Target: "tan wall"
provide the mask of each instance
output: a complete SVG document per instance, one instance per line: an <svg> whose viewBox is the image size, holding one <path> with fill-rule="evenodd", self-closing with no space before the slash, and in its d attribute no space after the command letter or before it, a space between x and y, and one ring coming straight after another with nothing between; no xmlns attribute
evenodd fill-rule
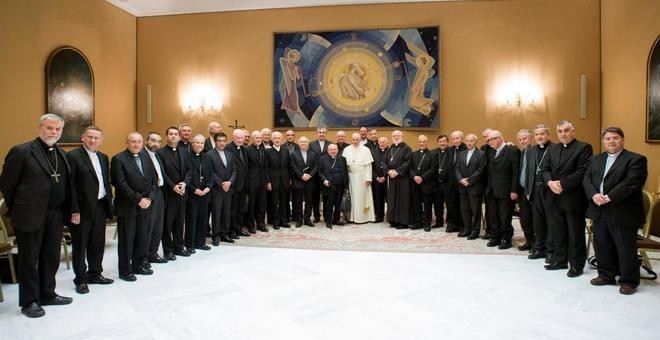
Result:
<svg viewBox="0 0 660 340"><path fill-rule="evenodd" d="M511 140L518 129L543 122L554 125L558 119L572 119L577 126L579 138L598 144L600 124L600 49L599 2L595 0L507 0L496 1L441 2L285 9L138 18L138 84L137 101L138 127L140 131L154 130L163 131L167 126L185 121L192 123L194 132L205 132L207 122L218 119L225 127L236 119L250 129L272 125L273 87L273 32L333 30L356 28L393 28L438 25L441 31L441 130L425 131L432 136L459 128L468 132L479 132L487 126L502 129L506 138ZM517 73L527 74L544 89L545 101L536 113L519 114L505 113L493 103L493 96L502 80ZM179 107L179 91L194 79L213 80L226 96L224 110L219 116L189 117L183 115ZM579 74L589 76L588 119L579 120ZM146 84L153 85L153 124L146 124ZM420 131L405 132L405 138L415 146L413 139ZM297 133L313 136L311 131Z"/></svg>
<svg viewBox="0 0 660 340"><path fill-rule="evenodd" d="M28 1L0 1L0 85L0 159L1 164L11 145L37 137L38 117L45 111L44 68L47 57L54 48L63 45L71 45L81 50L87 57L94 71L95 83L95 123L106 131L104 151L112 155L122 149L125 135L135 129L136 31L136 18L101 0L32 0Z"/></svg>
<svg viewBox="0 0 660 340"><path fill-rule="evenodd" d="M603 108L602 119L603 127L615 125L622 128L626 134L625 147L630 150L647 155L649 163L649 176L645 187L650 190L660 191L660 144L649 144L645 142L646 94L648 54L660 32L660 0L602 0L602 104Z"/></svg>

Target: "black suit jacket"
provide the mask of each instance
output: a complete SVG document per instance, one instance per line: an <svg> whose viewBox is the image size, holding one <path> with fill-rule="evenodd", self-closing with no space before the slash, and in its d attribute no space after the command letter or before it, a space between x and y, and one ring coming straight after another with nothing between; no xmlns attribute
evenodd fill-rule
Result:
<svg viewBox="0 0 660 340"><path fill-rule="evenodd" d="M332 143L332 141L326 139L324 143L323 149L322 150L318 139L316 140L311 142L310 145L309 149L310 149L320 156L327 154L327 149L328 145Z"/></svg>
<svg viewBox="0 0 660 340"><path fill-rule="evenodd" d="M314 179L317 175L318 168L317 166L318 160L318 156L315 152L311 150L307 150L307 162L305 162L302 156L302 152L299 148L291 154L292 187L295 189L302 189L306 183L309 184L314 183ZM305 183L301 178L304 174L308 174L313 177Z"/></svg>
<svg viewBox="0 0 660 340"><path fill-rule="evenodd" d="M542 149L539 145L536 145L527 151L526 155L527 161L525 195L529 198L535 190L541 188L542 192L542 196L546 194L547 187L544 182L542 186L537 187L536 182L543 182L542 171L542 166L545 159L548 155L547 150L553 143L548 141Z"/></svg>
<svg viewBox="0 0 660 340"><path fill-rule="evenodd" d="M248 156L246 150L245 151L246 146L242 145L240 146L243 151L244 159L241 159L238 147L234 142L231 142L226 145L225 150L233 154L235 161L235 165L237 174L235 183L233 185L235 191L241 192L247 190L248 166Z"/></svg>
<svg viewBox="0 0 660 340"><path fill-rule="evenodd" d="M496 158L496 149L490 149L487 154L487 178L486 195L491 195L496 198L502 199L509 198L511 193L518 193L519 181L519 172L520 152L515 146L505 145Z"/></svg>
<svg viewBox="0 0 660 340"><path fill-rule="evenodd" d="M344 187L348 188L349 184L349 180L346 159L342 156L337 155L336 158L337 161L335 163L330 156L326 154L319 158L319 168L318 172L320 181L323 182L328 179L331 183L331 185L334 184L332 180L333 178L331 170L333 167L333 161L334 163L334 167L340 167L342 179L344 183ZM321 188L325 188L324 184Z"/></svg>
<svg viewBox="0 0 660 340"><path fill-rule="evenodd" d="M31 141L17 145L11 148L6 156L0 181L0 188L8 208L7 216L11 219L12 224L15 229L27 232L35 231L42 227L46 214L50 192L52 172L42 149L41 143L38 138ZM64 225L70 220L70 214L78 212L70 167L65 152L57 145L56 150L64 160L69 184L64 210Z"/></svg>
<svg viewBox="0 0 660 340"><path fill-rule="evenodd" d="M193 152L190 157L191 179L190 185L186 190L188 193L188 199L191 200L199 196L195 195L194 193L196 189L203 190L207 188L212 189L214 184L214 180L211 157L205 153L202 153L198 155Z"/></svg>
<svg viewBox="0 0 660 340"><path fill-rule="evenodd" d="M467 187L459 183L458 184L459 193L463 193L474 196L479 196L483 194L486 184L486 176L487 158L485 152L477 148L475 148L468 164L467 161L468 149L460 152L456 165L455 174L457 182L466 177L469 184Z"/></svg>
<svg viewBox="0 0 660 340"><path fill-rule="evenodd" d="M138 168L133 154L126 150L117 154L112 158L111 165L111 180L112 184L115 188L115 209L118 217L136 217L139 210L138 202L143 198L148 198L153 199L155 190L158 188L157 174L152 161L144 149L137 154L140 158L142 166L142 173Z"/></svg>
<svg viewBox="0 0 660 340"><path fill-rule="evenodd" d="M299 145L294 142L286 142L282 144L282 147L288 151L289 151L290 155L295 151L300 149Z"/></svg>
<svg viewBox="0 0 660 340"><path fill-rule="evenodd" d="M554 144L550 146L542 166L543 180L546 186L549 181L554 180L559 180L564 191L558 195L549 190L547 194L549 204L557 203L562 209L569 211L585 211L587 202L582 182L592 156L592 149L591 145L577 140L573 140L566 149L561 143Z"/></svg>
<svg viewBox="0 0 660 340"><path fill-rule="evenodd" d="M204 154L210 159L212 167L213 185L212 190L222 190L222 182L228 181L232 183L229 192L232 192L237 176L237 170L235 165L236 161L234 158L233 154L225 149L225 154L227 162L227 165L225 166L217 150L215 149Z"/></svg>
<svg viewBox="0 0 660 340"><path fill-rule="evenodd" d="M436 175L437 171L436 165L437 161L437 156L435 152L427 149L423 152L419 150L412 152L412 161L410 169L410 176L412 180L416 176L420 176L422 180L421 188L422 192L428 194L436 191L437 187ZM418 185L413 181L413 187Z"/></svg>
<svg viewBox="0 0 660 340"><path fill-rule="evenodd" d="M81 146L67 153L68 160L70 165L72 174L76 184L76 190L77 202L82 218L95 216L98 201L99 185L99 181L91 159L85 148ZM98 150L96 154L99 160L101 171L103 185L106 192L105 211L103 212L108 219L112 219L112 191L110 185L109 160L107 156Z"/></svg>
<svg viewBox="0 0 660 340"><path fill-rule="evenodd" d="M187 187L190 185L191 175L192 177L189 159L190 155L185 146L177 146L177 154L180 156L177 158L172 150L169 146L165 146L157 151L162 161L162 166L165 170L165 175L166 185L170 194L175 194L172 190L178 183L185 182Z"/></svg>
<svg viewBox="0 0 660 340"><path fill-rule="evenodd" d="M215 149L215 143L216 142L212 141L213 137L207 137L205 140L204 148L203 148L202 152L205 153L211 150Z"/></svg>
<svg viewBox="0 0 660 340"><path fill-rule="evenodd" d="M387 167L387 147L383 151L377 146L372 152L372 156L374 161L372 164L372 183L376 183L376 177L386 177Z"/></svg>
<svg viewBox="0 0 660 340"><path fill-rule="evenodd" d="M642 191L648 175L646 157L623 149L610 168L603 180L603 176L608 155L607 151L593 157L583 179L583 185L589 204L587 211L587 217L597 220L605 217L609 223L617 225L635 225L639 226L645 223L645 217L643 205L643 195ZM601 183L603 184L603 192L610 198L611 202L598 207L591 198L599 192Z"/></svg>
<svg viewBox="0 0 660 340"><path fill-rule="evenodd" d="M273 147L267 149L268 161L268 165L267 180L275 190L275 188L288 189L290 185L290 166L291 164L288 150L281 146L279 152Z"/></svg>
<svg viewBox="0 0 660 340"><path fill-rule="evenodd" d="M248 173L247 178L249 189L255 189L260 187L265 188L267 181L267 176L268 168L267 170L268 160L265 147L261 145L257 147L254 143L246 148L248 160Z"/></svg>

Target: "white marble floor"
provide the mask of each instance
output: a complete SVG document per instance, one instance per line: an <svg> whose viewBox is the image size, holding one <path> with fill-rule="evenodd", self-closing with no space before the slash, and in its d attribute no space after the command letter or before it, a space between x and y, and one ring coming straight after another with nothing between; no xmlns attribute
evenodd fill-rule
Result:
<svg viewBox="0 0 660 340"><path fill-rule="evenodd" d="M660 297L660 283L644 281L634 296L619 295L617 286L591 287L588 282L595 272L588 270L581 278L567 279L564 271L552 272L545 271L540 260L530 261L523 256L356 252L234 247L221 246L169 264L154 265L154 276L141 276L133 283L118 281L108 286L91 285L91 294L79 295L74 293L72 281L73 273L62 265L58 274L58 294L74 297L74 303L68 306L46 306L46 317L34 320L23 317L17 304L17 285L3 284L5 302L0 304L0 339L201 339L284 339L288 340L333 339L569 339L660 339L658 304ZM117 279L115 241L110 241L105 260L106 276Z"/></svg>

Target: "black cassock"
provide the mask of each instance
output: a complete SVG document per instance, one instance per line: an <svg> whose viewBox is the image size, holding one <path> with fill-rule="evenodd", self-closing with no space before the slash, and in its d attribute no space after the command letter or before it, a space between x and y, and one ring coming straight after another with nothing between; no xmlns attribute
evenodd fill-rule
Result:
<svg viewBox="0 0 660 340"><path fill-rule="evenodd" d="M392 170L396 170L398 174L395 178L391 178L386 174L388 181L387 204L387 221L391 224L397 224L410 225L414 223L413 215L414 211L412 201L412 187L411 180L409 176L409 170L411 163L412 153L412 149L403 142L396 145L392 145L386 153L387 171Z"/></svg>

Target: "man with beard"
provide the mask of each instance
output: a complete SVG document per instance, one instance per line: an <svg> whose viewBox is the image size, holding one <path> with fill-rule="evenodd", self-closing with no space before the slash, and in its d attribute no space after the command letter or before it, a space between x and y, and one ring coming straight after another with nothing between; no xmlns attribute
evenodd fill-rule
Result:
<svg viewBox="0 0 660 340"><path fill-rule="evenodd" d="M71 151L67 155L71 168L71 172L75 179L78 205L80 212L80 225L70 225L72 244L72 262L75 275L74 281L76 293L85 294L89 292L88 284L111 284L113 280L103 277L102 273L103 269L102 264L105 246L106 220L112 218L112 193L110 186L109 160L107 156L98 150L103 141L103 132L99 127L90 126L85 129L81 138L83 145Z"/></svg>
<svg viewBox="0 0 660 340"><path fill-rule="evenodd" d="M65 121L61 116L54 114L45 114L40 117L39 136L32 141L17 145L11 148L6 156L0 181L0 188L8 208L8 215L14 228L18 250L18 269L19 303L22 313L30 318L42 317L46 313L41 306L70 304L73 298L60 296L55 292L56 282L55 278L60 262L60 243L62 239L62 228L65 223L80 224L80 217L75 200L72 175L65 153L56 143L61 137Z"/></svg>
<svg viewBox="0 0 660 340"><path fill-rule="evenodd" d="M368 138L364 145L368 147L371 151L373 156L373 154L378 147L378 141L379 139L378 135L378 131L376 129L372 129L368 131Z"/></svg>
<svg viewBox="0 0 660 340"><path fill-rule="evenodd" d="M456 178L459 184L459 190L463 220L465 228L459 236L464 236L469 240L478 239L481 227L482 207L482 202L486 179L487 156L482 150L476 148L477 136L473 134L466 135L466 150L460 153L456 168Z"/></svg>
<svg viewBox="0 0 660 340"><path fill-rule="evenodd" d="M423 228L427 232L431 232L432 212L432 206L435 200L435 194L437 189L436 180L436 162L437 164L436 154L428 150L428 138L424 135L418 136L418 143L419 149L412 154L412 162L410 170L410 175L412 179L413 191L412 195L413 203L415 207L416 219L413 229L418 229Z"/></svg>
<svg viewBox="0 0 660 340"><path fill-rule="evenodd" d="M411 164L412 152L411 148L403 142L402 133L398 130L394 130L391 135L392 143L386 155L387 159L388 192L387 201L387 220L391 227L398 229L404 229L413 224L414 220L412 215L414 211L411 198L412 192L410 177L409 172Z"/></svg>
<svg viewBox="0 0 660 340"><path fill-rule="evenodd" d="M267 181L267 158L266 151L262 143L262 136L260 130L255 130L252 134L252 144L246 148L248 159L248 190L249 204L247 225L251 233L255 229L264 232L268 232L265 222L266 204L267 191L266 187Z"/></svg>
<svg viewBox="0 0 660 340"><path fill-rule="evenodd" d="M247 186L248 163L247 154L243 145L245 137L242 129L234 129L232 135L232 141L226 146L225 150L233 154L235 161L235 165L237 174L236 179L232 186L233 192L232 196L231 223L232 233L242 236L251 236L245 225L244 216L247 211L248 205L247 199L248 184Z"/></svg>
<svg viewBox="0 0 660 340"><path fill-rule="evenodd" d="M571 122L563 120L557 124L557 131L559 143L553 145L547 150L548 154L542 167L543 179L549 189L548 221L553 243L553 250L551 262L544 267L548 270L566 269L571 264L567 276L573 278L582 275L586 259L585 229L586 225L585 216L587 201L582 183L583 178L592 156L592 148L590 144L575 139L575 128Z"/></svg>
<svg viewBox="0 0 660 340"><path fill-rule="evenodd" d="M173 253L169 254L167 259L160 257L158 251L162 239L165 215L165 198L168 190L166 186L166 173L163 165L163 161L157 152L160 148L162 140L161 136L156 132L149 132L147 140L145 144L145 149L151 160L157 175L157 190L154 191L150 207L149 226L147 233L149 238L148 247L148 259L149 263L164 263L177 259Z"/></svg>
<svg viewBox="0 0 660 340"><path fill-rule="evenodd" d="M278 229L281 227L290 227L286 218L286 205L288 204L290 180L290 160L289 153L281 146L282 134L276 131L272 135L272 140L273 144L271 148L267 150L268 162L268 175L267 190L271 191L273 208L273 216L270 218L274 229Z"/></svg>
<svg viewBox="0 0 660 340"><path fill-rule="evenodd" d="M551 236L548 232L548 226L547 213L548 205L546 199L548 195L548 188L543 179L541 169L547 155L547 151L552 144L550 140L550 128L544 124L538 124L534 130L534 137L537 144L529 150L527 154L527 173L525 190L525 194L530 202L532 213L532 220L535 238L533 250L528 256L529 259L536 259L543 258L552 253L552 248Z"/></svg>
<svg viewBox="0 0 660 340"><path fill-rule="evenodd" d="M368 135L368 130L365 126L359 128L360 143L361 145L365 145L369 142Z"/></svg>

